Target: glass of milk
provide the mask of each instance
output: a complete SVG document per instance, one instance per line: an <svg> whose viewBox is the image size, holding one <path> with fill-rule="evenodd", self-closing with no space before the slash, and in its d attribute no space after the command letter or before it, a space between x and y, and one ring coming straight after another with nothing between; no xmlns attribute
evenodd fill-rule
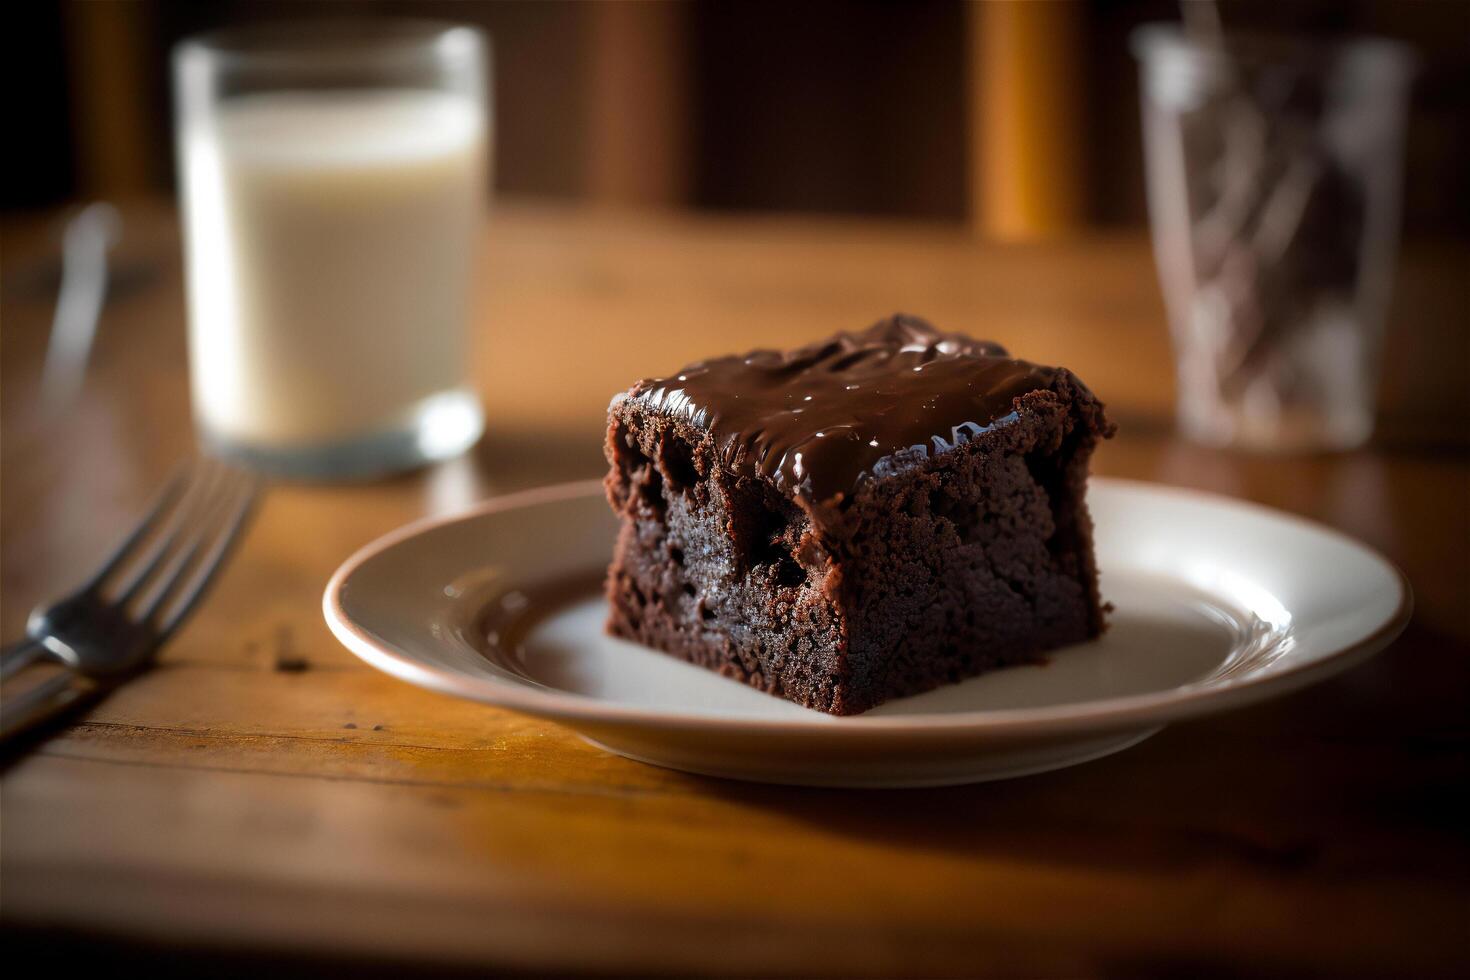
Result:
<svg viewBox="0 0 1470 980"><path fill-rule="evenodd" d="M483 412L469 381L476 249L487 207L489 142L486 47L482 33L467 27L411 21L249 28L187 39L173 53L185 247L193 405L202 443L212 451L274 473L301 478L356 478L377 475L456 455L479 439Z"/></svg>

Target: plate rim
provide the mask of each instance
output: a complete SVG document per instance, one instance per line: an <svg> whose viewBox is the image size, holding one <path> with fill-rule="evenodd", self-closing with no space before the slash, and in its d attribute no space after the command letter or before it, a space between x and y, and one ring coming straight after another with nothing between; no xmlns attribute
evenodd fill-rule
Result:
<svg viewBox="0 0 1470 980"><path fill-rule="evenodd" d="M1208 502L1290 522L1355 548L1391 571L1399 592L1395 611L1368 636L1310 662L1267 673L1229 678L1188 691L1179 688L1043 707L967 711L928 715L832 716L814 712L812 718L761 718L637 707L555 689L507 682L491 676L475 676L432 666L382 640L350 618L342 604L344 589L357 569L402 542L447 525L470 522L500 512L604 494L601 478L546 485L494 496L454 513L420 518L392 530L354 551L329 578L322 600L323 615L332 634L353 654L374 668L419 687L544 718L616 728L630 727L803 738L839 735L846 737L911 735L921 737L962 735L1028 736L1155 725L1213 713L1285 694L1349 669L1388 646L1411 620L1415 601L1411 584L1400 568L1377 549L1333 527L1296 514L1219 493L1128 478L1092 476L1089 483Z"/></svg>

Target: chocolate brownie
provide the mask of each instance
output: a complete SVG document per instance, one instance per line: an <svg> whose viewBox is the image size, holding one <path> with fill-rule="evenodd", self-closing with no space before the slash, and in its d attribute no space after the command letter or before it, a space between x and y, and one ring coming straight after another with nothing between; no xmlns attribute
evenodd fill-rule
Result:
<svg viewBox="0 0 1470 980"><path fill-rule="evenodd" d="M607 580L610 631L814 709L844 716L1002 666L1037 661L1050 649L1094 637L1104 628L1084 494L1089 458L1098 441L1114 432L1101 404L1071 372L1012 359L1001 346L941 332L918 318L898 314L858 333L846 333L786 353L764 350L692 364L673 376L641 381L609 405L607 498L623 522Z"/></svg>

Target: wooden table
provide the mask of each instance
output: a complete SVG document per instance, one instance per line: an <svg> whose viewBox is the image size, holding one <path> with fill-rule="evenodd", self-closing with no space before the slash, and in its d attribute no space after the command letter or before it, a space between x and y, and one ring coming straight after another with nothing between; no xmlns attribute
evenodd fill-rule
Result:
<svg viewBox="0 0 1470 980"><path fill-rule="evenodd" d="M502 205L490 226L479 376L492 430L470 459L371 486L281 486L210 602L147 675L7 766L3 778L3 920L14 943L65 941L116 959L226 949L247 959L278 956L561 973L1210 975L1240 970L1421 976L1469 969L1470 778L1470 460L1465 451L1466 250L1446 245L1410 252L1400 284L1386 386L1386 446L1342 456L1259 458L1193 449L1169 436L1169 355L1146 242L1131 236L1022 248L982 247L945 228L859 222L600 214ZM419 691L364 667L329 637L318 608L326 577L352 549L408 520L513 488L596 474L605 399L634 378L722 349L787 343L869 320L905 308L1074 367L1109 401L1125 430L1098 458L1099 471L1228 492L1324 520L1387 552L1414 582L1419 611L1392 650L1322 686L1258 707L1170 728L1122 755L1060 772L1002 783L928 791L822 791L737 784L664 771L605 755L555 725ZM32 604L63 589L94 562L191 443L177 239L171 210L146 203L127 209L127 237L84 396L58 418L37 409L37 379L54 290L54 217L6 220L3 236L1 626L12 637Z"/></svg>

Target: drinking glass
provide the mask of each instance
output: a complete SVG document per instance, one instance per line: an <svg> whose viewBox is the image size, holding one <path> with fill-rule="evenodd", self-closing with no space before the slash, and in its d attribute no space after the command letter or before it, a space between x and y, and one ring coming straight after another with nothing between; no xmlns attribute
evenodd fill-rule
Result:
<svg viewBox="0 0 1470 980"><path fill-rule="evenodd" d="M1381 340L1396 254L1404 126L1412 60L1403 45L1368 38L1320 45L1256 38L1192 39L1176 28L1150 24L1134 34L1133 48L1140 61L1148 194L1156 259L1176 353L1179 425L1186 435L1205 444L1267 450L1347 449L1364 443L1372 433Z"/></svg>
<svg viewBox="0 0 1470 980"><path fill-rule="evenodd" d="M193 410L205 448L268 471L301 478L349 478L375 475L458 454L479 439L483 411L468 379L476 254L488 193L489 132L485 38L475 29L450 24L387 20L375 22L253 27L190 38L176 47L173 61L186 262Z"/></svg>

